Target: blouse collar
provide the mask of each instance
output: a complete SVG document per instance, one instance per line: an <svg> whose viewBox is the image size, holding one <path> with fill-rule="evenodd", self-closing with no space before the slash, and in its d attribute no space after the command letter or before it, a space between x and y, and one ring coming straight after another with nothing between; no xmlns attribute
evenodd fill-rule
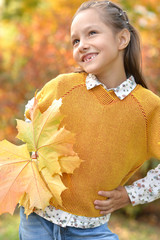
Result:
<svg viewBox="0 0 160 240"><path fill-rule="evenodd" d="M113 90L117 97L121 100L122 100L130 94L137 85L133 76L131 76L117 87L116 88L112 88L108 89L105 85L98 80L96 76L92 74L88 74L86 78L86 86L87 90L89 90L97 86L101 85L108 91Z"/></svg>

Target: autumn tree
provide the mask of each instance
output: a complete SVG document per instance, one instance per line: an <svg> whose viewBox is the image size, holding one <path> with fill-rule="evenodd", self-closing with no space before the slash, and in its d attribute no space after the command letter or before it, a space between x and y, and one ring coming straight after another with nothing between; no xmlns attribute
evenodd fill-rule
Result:
<svg viewBox="0 0 160 240"><path fill-rule="evenodd" d="M55 1L51 0L25 0L21 1L17 0L5 0L4 5L0 5L1 14L0 29L0 118L0 140L6 138L14 143L17 132L15 127L16 123L15 118L24 119L24 106L27 101L34 96L34 92L39 89L48 81L61 73L74 71L75 64L72 57L72 47L70 41L70 25L73 15L78 7L83 1L81 0L74 1L62 0ZM131 22L137 28L141 35L143 64L142 65L144 75L150 89L160 95L160 63L159 59L160 53L160 4L159 0L136 0L132 1L118 0L114 0L115 3L119 3L128 14ZM143 176L150 167L154 167L154 163L149 161L143 167L142 171L135 175L135 179Z"/></svg>
<svg viewBox="0 0 160 240"><path fill-rule="evenodd" d="M5 135L13 140L15 135L14 129L15 127L15 117L22 118L25 104L34 94L34 91L41 88L46 82L60 73L69 72L74 70L74 62L72 56L72 47L70 41L70 24L74 13L83 0L72 1L62 0L56 1L48 0L44 1L38 0L31 1L26 0L22 1L14 0L16 1L7 0L3 7L1 25L4 33L0 35L2 48L3 70L0 77L1 85L1 96L3 109L1 113L3 120L2 129L0 137L2 139ZM137 0L133 1L115 0L114 2L121 4L122 8L127 11L132 23L137 27L141 35L142 42L143 68L144 75L149 86L154 92L159 93L160 62L158 59L160 48L159 41L160 37L159 24L160 19L159 8L159 0Z"/></svg>

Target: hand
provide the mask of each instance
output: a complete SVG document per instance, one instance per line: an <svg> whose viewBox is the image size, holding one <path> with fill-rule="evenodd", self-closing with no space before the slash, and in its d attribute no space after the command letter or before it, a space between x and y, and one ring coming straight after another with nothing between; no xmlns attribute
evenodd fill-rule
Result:
<svg viewBox="0 0 160 240"><path fill-rule="evenodd" d="M38 157L38 153L36 152L32 152L31 158L33 159L37 159Z"/></svg>
<svg viewBox="0 0 160 240"><path fill-rule="evenodd" d="M125 187L120 186L114 190L110 191L100 191L99 190L98 195L103 196L107 198L106 200L95 200L94 204L96 209L98 209L100 210L100 214L105 215L111 213L116 210L117 210L126 206L130 203L131 203L126 190Z"/></svg>

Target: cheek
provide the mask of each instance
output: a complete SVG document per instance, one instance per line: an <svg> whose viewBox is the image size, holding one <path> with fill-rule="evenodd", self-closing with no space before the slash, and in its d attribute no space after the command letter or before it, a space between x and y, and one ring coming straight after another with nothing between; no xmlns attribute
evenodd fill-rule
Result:
<svg viewBox="0 0 160 240"><path fill-rule="evenodd" d="M78 54L77 50L73 50L73 57L76 62L78 62L79 58L78 60Z"/></svg>

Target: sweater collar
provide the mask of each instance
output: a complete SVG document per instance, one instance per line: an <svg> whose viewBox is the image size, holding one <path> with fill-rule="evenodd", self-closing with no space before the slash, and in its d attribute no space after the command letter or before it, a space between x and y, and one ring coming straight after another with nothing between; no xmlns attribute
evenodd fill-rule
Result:
<svg viewBox="0 0 160 240"><path fill-rule="evenodd" d="M92 74L88 74L86 78L86 86L87 90L89 90L97 86L101 85L108 91L113 90L117 97L121 100L122 100L130 94L136 86L137 85L133 76L131 76L117 87L116 88L112 88L108 89L105 85L98 80L96 76Z"/></svg>

